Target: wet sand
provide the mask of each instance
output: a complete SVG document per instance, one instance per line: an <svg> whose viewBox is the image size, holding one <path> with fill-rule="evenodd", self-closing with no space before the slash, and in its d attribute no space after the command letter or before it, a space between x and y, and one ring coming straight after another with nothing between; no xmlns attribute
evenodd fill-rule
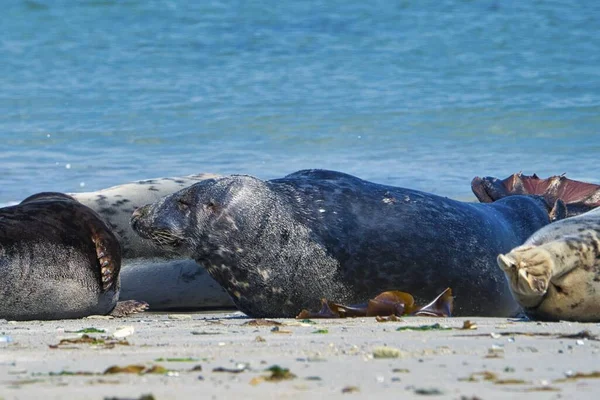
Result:
<svg viewBox="0 0 600 400"><path fill-rule="evenodd" d="M461 329L466 318L435 319L409 316L400 322L378 322L373 318L333 320L313 320L316 324L284 319L278 320L282 325L253 326L239 313L201 313L179 314L144 313L121 319L96 319L19 322L0 321L0 399L42 398L47 399L140 399L144 394L156 399L195 399L258 398L263 399L368 398L503 399L510 398L547 399L570 398L595 398L600 388L600 344L592 335L600 335L600 324L526 322L500 318L469 318L478 329ZM103 333L87 333L90 338L107 339L90 343L64 343L53 349L64 338L81 338L82 334L69 332L91 327L107 331ZM273 373L265 370L273 366L290 369L284 380L269 380ZM433 325L452 328L448 330L396 330L400 327ZM105 373L111 366L130 367L138 373ZM571 338L558 336L583 332L589 333ZM128 336L110 339L116 331Z"/></svg>

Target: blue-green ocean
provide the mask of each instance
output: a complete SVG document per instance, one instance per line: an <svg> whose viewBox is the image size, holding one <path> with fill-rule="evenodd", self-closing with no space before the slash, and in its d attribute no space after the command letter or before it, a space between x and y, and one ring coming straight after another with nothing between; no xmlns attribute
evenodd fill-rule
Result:
<svg viewBox="0 0 600 400"><path fill-rule="evenodd" d="M404 186L462 199L470 198L470 181L475 175L507 176L517 171L544 176L565 173L570 178L600 183L598 163L600 151L600 1L572 1L450 0L422 1L384 0L302 1L4 0L0 14L0 204L9 204L37 191L90 191L138 179L206 172L250 174L264 178L280 177L303 168L331 168L381 183Z"/></svg>

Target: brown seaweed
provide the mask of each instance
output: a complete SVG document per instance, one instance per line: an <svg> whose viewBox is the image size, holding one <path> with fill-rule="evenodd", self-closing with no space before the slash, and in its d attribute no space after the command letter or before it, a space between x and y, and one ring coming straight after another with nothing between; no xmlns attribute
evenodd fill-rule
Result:
<svg viewBox="0 0 600 400"><path fill-rule="evenodd" d="M519 336L542 337L547 337L563 339L585 339L595 341L600 341L600 337L596 335L591 334L589 330L585 330L574 334L564 334L545 332L526 332L514 331L498 332L493 334L500 336ZM457 335L455 336L470 337L488 337L491 335L487 333L481 334L469 334Z"/></svg>
<svg viewBox="0 0 600 400"><path fill-rule="evenodd" d="M452 290L449 288L447 288L430 303L414 311L412 315L421 316L445 317L449 317L452 315L453 305L453 301Z"/></svg>
<svg viewBox="0 0 600 400"><path fill-rule="evenodd" d="M451 317L453 306L452 290L448 288L431 302L423 307L419 307L415 305L413 296L405 292L397 291L388 291L380 294L366 303L362 304L348 306L327 301L326 299L321 299L321 308L318 312L314 312L307 310L303 310L298 314L297 319L316 318L377 317L381 317L394 316L399 317L405 315L426 316Z"/></svg>
<svg viewBox="0 0 600 400"><path fill-rule="evenodd" d="M535 173L531 176L524 175L520 171L502 180L494 177L475 177L471 183L472 191L481 203L489 203L511 195L538 195L543 197L551 209L560 199L566 206L566 217L578 215L600 206L600 185L568 179L565 175L556 175L542 180Z"/></svg>

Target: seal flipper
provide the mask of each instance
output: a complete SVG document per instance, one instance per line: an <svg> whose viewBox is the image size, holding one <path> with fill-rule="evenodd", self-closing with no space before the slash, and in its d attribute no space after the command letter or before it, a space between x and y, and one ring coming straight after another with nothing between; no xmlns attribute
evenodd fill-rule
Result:
<svg viewBox="0 0 600 400"><path fill-rule="evenodd" d="M549 217L551 222L554 222L568 217L568 213L567 207L562 199L557 199L549 213Z"/></svg>
<svg viewBox="0 0 600 400"><path fill-rule="evenodd" d="M528 176L518 172L502 180L492 177L486 177L482 178L476 177L472 180L471 186L473 192L480 202L485 203L493 202L507 196L514 195L539 195L545 198L548 204L554 204L557 200L561 200L565 203L568 217L578 215L600 206L600 185L568 179L565 174L542 179L535 174Z"/></svg>
<svg viewBox="0 0 600 400"><path fill-rule="evenodd" d="M105 236L105 234L94 229L92 236L92 240L95 246L97 258L100 269L100 278L102 286L102 290L106 291L112 287L117 280L118 274L120 269L117 265L116 260L113 259L111 250L108 246L115 241L110 238Z"/></svg>
<svg viewBox="0 0 600 400"><path fill-rule="evenodd" d="M471 183L471 188L480 203L490 203L512 194L507 191L503 181L497 178L489 177L479 178L481 177L474 177Z"/></svg>
<svg viewBox="0 0 600 400"><path fill-rule="evenodd" d="M114 308L108 315L118 318L141 312L146 311L149 307L148 303L142 301L130 300L124 301L119 301Z"/></svg>

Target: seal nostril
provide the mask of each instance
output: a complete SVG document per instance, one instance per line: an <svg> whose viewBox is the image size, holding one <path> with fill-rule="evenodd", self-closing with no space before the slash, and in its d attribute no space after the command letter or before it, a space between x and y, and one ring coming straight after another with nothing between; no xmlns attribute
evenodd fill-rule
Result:
<svg viewBox="0 0 600 400"><path fill-rule="evenodd" d="M132 219L141 217L145 215L146 214L145 209L145 207L140 207L136 209L135 209L131 217Z"/></svg>

